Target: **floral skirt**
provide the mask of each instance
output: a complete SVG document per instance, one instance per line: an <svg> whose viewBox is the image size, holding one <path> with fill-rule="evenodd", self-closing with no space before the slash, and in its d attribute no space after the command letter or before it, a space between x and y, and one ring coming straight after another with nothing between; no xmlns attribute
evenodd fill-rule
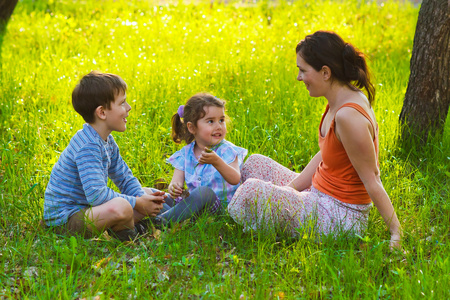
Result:
<svg viewBox="0 0 450 300"><path fill-rule="evenodd" d="M251 230L272 230L287 233L293 236L312 232L317 236L323 235L356 234L361 234L366 230L369 212L372 204L361 205L345 203L319 191L312 186L305 190L299 191L287 186L298 174L290 170L271 159L262 155L257 154L249 157L243 166L241 173L242 183L236 192L228 206L228 212L235 221L244 226L244 231Z"/></svg>

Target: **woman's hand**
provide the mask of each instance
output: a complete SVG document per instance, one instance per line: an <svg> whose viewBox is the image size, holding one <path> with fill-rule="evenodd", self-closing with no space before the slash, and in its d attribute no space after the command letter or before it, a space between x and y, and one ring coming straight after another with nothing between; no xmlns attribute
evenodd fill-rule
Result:
<svg viewBox="0 0 450 300"><path fill-rule="evenodd" d="M303 170L303 171L294 178L287 186L292 188L298 191L302 191L308 188L312 185L312 178L317 168L321 162L322 160L322 156L320 151L319 151L308 164Z"/></svg>
<svg viewBox="0 0 450 300"><path fill-rule="evenodd" d="M397 230L396 232L392 233L391 234L390 244L390 248L391 250L398 249L396 250L401 250L401 246L402 234L401 230Z"/></svg>

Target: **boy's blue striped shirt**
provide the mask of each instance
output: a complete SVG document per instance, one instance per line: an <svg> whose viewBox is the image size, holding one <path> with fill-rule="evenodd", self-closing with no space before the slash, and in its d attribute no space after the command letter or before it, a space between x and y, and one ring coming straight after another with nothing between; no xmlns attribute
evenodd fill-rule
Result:
<svg viewBox="0 0 450 300"><path fill-rule="evenodd" d="M144 192L140 183L120 156L119 149L112 136L108 136L107 143L100 136L89 124L84 124L83 129L78 131L71 140L68 146L62 153L58 161L53 168L45 194L44 211L44 220L48 226L57 226L66 223L69 217L81 209L99 205L117 197L121 197L129 201L132 207L135 207L136 196L142 196ZM121 193L116 192L107 186L108 176L119 189Z"/></svg>

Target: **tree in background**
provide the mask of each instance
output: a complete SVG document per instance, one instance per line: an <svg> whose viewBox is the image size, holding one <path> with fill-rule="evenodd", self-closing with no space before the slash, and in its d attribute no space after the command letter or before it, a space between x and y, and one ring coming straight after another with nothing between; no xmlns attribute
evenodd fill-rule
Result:
<svg viewBox="0 0 450 300"><path fill-rule="evenodd" d="M7 24L18 1L19 0L0 0L0 73L1 71L1 52L4 34L5 34Z"/></svg>
<svg viewBox="0 0 450 300"><path fill-rule="evenodd" d="M400 116L400 122L402 126L402 142L409 147L426 142L428 135L433 136L443 133L450 102L450 9L448 0L424 0L419 11L410 66L410 76L402 110Z"/></svg>
<svg viewBox="0 0 450 300"><path fill-rule="evenodd" d="M6 28L7 23L13 12L18 0L0 0L0 34L1 38L4 35Z"/></svg>

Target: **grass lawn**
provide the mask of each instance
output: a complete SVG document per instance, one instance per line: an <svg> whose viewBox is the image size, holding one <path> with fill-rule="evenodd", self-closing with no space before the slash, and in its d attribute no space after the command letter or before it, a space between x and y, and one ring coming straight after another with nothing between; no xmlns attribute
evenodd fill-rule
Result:
<svg viewBox="0 0 450 300"><path fill-rule="evenodd" d="M449 227L450 205L450 123L448 119L442 140L432 139L418 151L406 151L397 147L398 121L409 76L409 63L419 8L407 2L367 2L363 0L274 2L270 1L221 3L215 2L156 1L22 0L18 4L9 23L2 50L2 78L0 88L0 299L18 298L67 299L339 299L445 299L450 297L450 242ZM367 54L374 76L377 92L374 107L380 127L380 167L384 186L391 198L405 232L404 253L391 253L388 248L389 234L377 209L372 209L366 234L360 238L316 241L308 236L294 239L256 232L244 232L227 214L217 217L206 216L194 224L188 223L143 237L139 243L120 244L104 235L92 240L60 236L40 228L44 193L52 167L84 120L71 107L71 91L82 76L93 69L119 74L129 85L127 96L132 108L125 133L113 133L124 159L144 186L154 186L159 179L170 181L173 170L164 160L179 148L170 139L170 119L178 107L196 92L205 91L227 100L227 112L231 119L227 139L252 153L262 153L299 172L318 150L317 129L326 103L325 99L310 98L303 84L296 81L295 45L306 35L320 29L333 30Z"/></svg>

